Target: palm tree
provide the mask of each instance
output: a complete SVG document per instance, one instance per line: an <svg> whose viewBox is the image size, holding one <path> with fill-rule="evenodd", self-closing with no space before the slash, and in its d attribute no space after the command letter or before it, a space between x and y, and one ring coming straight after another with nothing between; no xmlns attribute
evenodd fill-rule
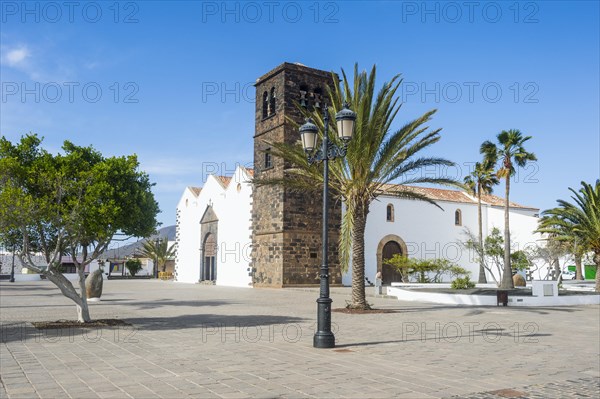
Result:
<svg viewBox="0 0 600 399"><path fill-rule="evenodd" d="M496 174L499 178L504 178L506 183L505 187L504 242L504 269L500 288L505 289L514 288L512 277L512 271L510 257L509 201L510 187L510 179L516 172L515 165L519 167L524 167L528 161L536 161L537 159L534 153L527 152L524 147L524 143L529 140L531 136L524 137L520 131L515 129L500 132L497 136L498 145L489 141L485 141L481 146L480 151L484 156L487 162L494 165L499 161L500 164Z"/></svg>
<svg viewBox="0 0 600 399"><path fill-rule="evenodd" d="M166 262L174 257L176 252L176 245L175 243L170 246L169 247L167 238L163 238L165 239L147 240L142 244L142 249L140 252L140 254L157 262L155 271L159 269L157 268L162 268L163 273L166 268Z"/></svg>
<svg viewBox="0 0 600 399"><path fill-rule="evenodd" d="M483 253L483 236L481 199L482 193L489 194L493 191L493 186L499 184L499 181L493 170L494 165L484 161L484 163L476 162L473 172L464 178L464 182L470 191L478 197L478 232L480 259L480 265L478 283L487 283L484 264Z"/></svg>
<svg viewBox="0 0 600 399"><path fill-rule="evenodd" d="M455 163L439 157L420 157L419 152L440 140L440 129L430 130L427 124L436 111L432 110L396 130L392 130L391 126L401 106L395 94L402 81L399 74L395 76L375 94L376 67L367 75L366 71L360 72L355 64L353 83L349 82L343 69L341 85L327 89L330 105L327 109L331 120L346 101L357 114L354 135L348 146L346 157L331 161L329 182L332 193L345 204L340 241L340 263L344 268L352 258L352 300L348 307L359 309L369 309L365 296L365 256L364 234L370 202L383 194L424 201L437 205L432 199L402 186L389 186L388 183L401 179L404 184L428 183L459 186L463 185L452 178L424 176L418 172L421 168L429 166L449 166ZM315 191L323 181L321 169L309 166L301 144L269 143L274 154L281 157L292 166L281 179L256 179L255 184L275 184L297 189ZM319 109L309 114L300 108L305 116L310 116L323 133L323 116ZM334 127L330 131L330 141L339 142Z"/></svg>
<svg viewBox="0 0 600 399"><path fill-rule="evenodd" d="M550 233L558 239L574 243L575 256L580 255L586 251L592 251L594 255L594 262L596 266L596 291L600 291L600 180L596 180L595 186L581 181L582 186L578 193L574 189L569 188L573 195L574 204L564 200L558 200L558 207L544 211L540 224L540 232Z"/></svg>

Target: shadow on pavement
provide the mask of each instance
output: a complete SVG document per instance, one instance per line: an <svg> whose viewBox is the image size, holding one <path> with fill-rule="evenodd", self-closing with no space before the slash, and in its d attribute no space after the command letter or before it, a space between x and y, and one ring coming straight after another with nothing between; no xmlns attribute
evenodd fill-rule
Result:
<svg viewBox="0 0 600 399"><path fill-rule="evenodd" d="M146 331L169 331L195 329L213 332L217 330L230 331L237 329L274 325L281 325L305 322L307 319L296 317L264 315L230 315L200 314L198 315L185 315L166 317L125 318L121 320L132 324L129 326L85 328L76 327L63 329L39 330L27 322L9 322L0 324L0 342L7 343L21 341L51 343L66 340L73 342L75 337L82 336L85 341L92 342L97 336L110 336L111 332L120 331L131 336Z"/></svg>

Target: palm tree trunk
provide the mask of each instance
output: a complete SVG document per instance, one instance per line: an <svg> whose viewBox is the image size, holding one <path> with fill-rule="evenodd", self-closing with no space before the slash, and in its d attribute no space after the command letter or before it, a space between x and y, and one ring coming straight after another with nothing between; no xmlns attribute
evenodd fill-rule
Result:
<svg viewBox="0 0 600 399"><path fill-rule="evenodd" d="M553 259L554 269L555 280L559 281L559 285L562 281L562 273L560 265L560 261L558 257L557 257Z"/></svg>
<svg viewBox="0 0 600 399"><path fill-rule="evenodd" d="M576 280L584 280L582 269L582 257L581 255L576 253L574 256L576 272Z"/></svg>
<svg viewBox="0 0 600 399"><path fill-rule="evenodd" d="M358 204L356 210L353 229L352 246L352 302L350 307L356 309L369 309L369 305L366 303L365 292L365 252L364 235L366 223L366 217L365 204Z"/></svg>
<svg viewBox="0 0 600 399"><path fill-rule="evenodd" d="M487 283L485 272L483 252L483 234L482 217L481 194L481 184L479 184L478 189L478 217L479 239L479 248L480 266L479 270L478 283L484 284Z"/></svg>
<svg viewBox="0 0 600 399"><path fill-rule="evenodd" d="M504 221L505 225L504 238L504 267L502 279L500 288L505 289L510 289L514 288L512 276L512 271L510 257L510 238L509 215L509 203L510 181L510 172L506 177L505 204L505 208Z"/></svg>
<svg viewBox="0 0 600 399"><path fill-rule="evenodd" d="M596 251L595 254L594 258L594 262L596 266L596 267L595 288L596 292L600 292L600 251Z"/></svg>

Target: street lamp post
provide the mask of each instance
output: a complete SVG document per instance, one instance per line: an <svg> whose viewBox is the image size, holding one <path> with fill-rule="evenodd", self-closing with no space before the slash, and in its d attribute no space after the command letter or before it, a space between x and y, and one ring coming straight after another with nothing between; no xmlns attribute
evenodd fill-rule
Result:
<svg viewBox="0 0 600 399"><path fill-rule="evenodd" d="M337 128L338 137L342 140L344 146L340 147L329 141L328 133L329 125L329 114L327 106L324 107L324 130L321 148L314 153L316 147L318 128L308 117L306 123L299 128L303 146L310 164L317 162L323 162L323 202L322 225L322 264L320 270L320 295L317 301L317 328L313 340L313 347L318 348L335 348L335 337L331 329L331 306L332 300L329 295L328 236L328 177L329 169L328 162L346 155L348 144L352 136L356 114L349 108L348 104L344 103L343 109L336 114Z"/></svg>

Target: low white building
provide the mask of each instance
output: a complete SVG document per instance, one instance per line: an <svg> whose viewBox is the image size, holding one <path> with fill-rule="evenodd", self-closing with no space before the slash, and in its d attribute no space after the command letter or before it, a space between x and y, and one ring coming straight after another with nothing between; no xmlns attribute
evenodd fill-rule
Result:
<svg viewBox="0 0 600 399"><path fill-rule="evenodd" d="M175 269L175 281L193 283L204 281L224 285L245 287L252 286L252 274L250 269L251 239L251 201L252 187L249 181L253 175L253 171L239 166L231 177L209 175L204 187L186 187L177 207L177 238L178 248ZM378 197L370 206L365 233L365 275L368 283L374 282L376 273L381 270L384 285L399 280L399 274L382 261L397 253L420 259L442 258L447 259L469 270L473 280L477 280L479 269L474 253L464 248L463 244L467 239L466 228L476 235L478 231L477 210L477 198L461 191L418 187L408 187L435 201L442 209L423 201L402 199L385 194ZM541 237L534 232L538 222L538 209L511 202L510 213L510 226L513 251L524 249L529 245L538 245ZM482 210L483 233L486 237L494 227L504 231L504 199L493 195L487 195L483 197ZM351 285L351 265L342 278L343 285ZM396 185L389 185L388 189L396 189ZM488 273L488 281L494 281ZM533 278L544 278L540 275Z"/></svg>

